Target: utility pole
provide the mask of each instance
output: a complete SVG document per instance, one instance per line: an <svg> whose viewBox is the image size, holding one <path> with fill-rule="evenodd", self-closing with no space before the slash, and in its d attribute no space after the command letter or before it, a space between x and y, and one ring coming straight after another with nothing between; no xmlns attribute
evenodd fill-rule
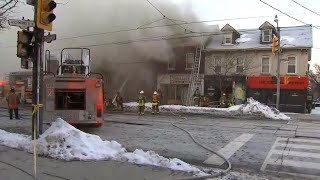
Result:
<svg viewBox="0 0 320 180"><path fill-rule="evenodd" d="M44 46L44 41L46 40L50 42L52 41L53 36L48 35L48 37L44 37L44 30L52 31L52 23L56 17L53 11L56 7L56 2L53 0L34 0L35 11L34 16L35 25L34 30L35 43L34 46L33 72L33 102L36 113L33 116L33 129L36 133L35 134L37 139L39 137L39 133L42 134L43 116L43 108L41 108L43 103L43 93L42 89L43 85L43 68Z"/></svg>
<svg viewBox="0 0 320 180"><path fill-rule="evenodd" d="M278 43L277 60L277 83L276 88L277 86L276 91L276 107L279 111L280 109L280 62L281 64L280 56L281 51L280 46L281 48L280 43L280 29L278 25L278 19L276 14L274 21L276 22L277 26L277 33Z"/></svg>

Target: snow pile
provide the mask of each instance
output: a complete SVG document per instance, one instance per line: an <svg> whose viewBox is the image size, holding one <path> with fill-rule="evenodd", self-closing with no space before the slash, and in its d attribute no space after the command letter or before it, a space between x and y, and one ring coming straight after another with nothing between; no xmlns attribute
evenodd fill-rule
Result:
<svg viewBox="0 0 320 180"><path fill-rule="evenodd" d="M248 115L268 118L282 120L288 120L291 118L280 112L277 109L264 105L257 101L251 98L248 98L247 103L245 104L238 105L227 108L221 108L199 107L192 106L172 105L163 105L159 107L159 108L161 112L180 113L203 114L208 114L222 116L226 117L227 116L233 116ZM124 103L124 107L129 111L134 110L138 111L138 103L132 102L130 103ZM151 103L146 103L146 111L151 111Z"/></svg>
<svg viewBox="0 0 320 180"><path fill-rule="evenodd" d="M70 125L59 117L55 122L52 123L51 127L44 132L37 141L37 153L40 155L68 161L73 160L112 160L129 162L137 164L158 166L172 169L173 170L179 170L192 173L199 176L208 175L199 169L176 158L170 159L161 156L152 151L145 151L138 149L133 152L127 152L125 148L120 144L115 141L104 141L98 136L86 133L79 130ZM6 132L7 131L0 130L0 144L10 147L25 150L33 154L33 142L29 136Z"/></svg>
<svg viewBox="0 0 320 180"><path fill-rule="evenodd" d="M241 106L240 109L244 114L258 114L260 113L264 115L265 117L273 119L288 120L290 120L290 117L287 116L275 108L264 105L257 101L252 98L248 98L246 105Z"/></svg>
<svg viewBox="0 0 320 180"><path fill-rule="evenodd" d="M92 160L97 159L102 160L111 159L115 159L125 152L125 150L120 144L115 141L104 141L98 136L85 133L75 128L67 123L61 119L57 119L52 125L52 126L43 133L37 141L38 145L38 154L58 159L68 160ZM32 148L29 152L33 152Z"/></svg>

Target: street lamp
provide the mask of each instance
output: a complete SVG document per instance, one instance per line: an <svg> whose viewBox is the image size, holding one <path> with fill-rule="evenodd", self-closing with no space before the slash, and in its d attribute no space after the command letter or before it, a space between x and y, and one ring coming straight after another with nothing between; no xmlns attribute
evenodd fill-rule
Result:
<svg viewBox="0 0 320 180"><path fill-rule="evenodd" d="M276 99L276 107L279 111L280 107L280 50L281 52L280 46L281 48L280 44L281 40L280 39L280 29L278 25L278 18L276 14L275 17L274 22L276 22L277 27L276 31L278 39L278 49L277 66L277 82Z"/></svg>

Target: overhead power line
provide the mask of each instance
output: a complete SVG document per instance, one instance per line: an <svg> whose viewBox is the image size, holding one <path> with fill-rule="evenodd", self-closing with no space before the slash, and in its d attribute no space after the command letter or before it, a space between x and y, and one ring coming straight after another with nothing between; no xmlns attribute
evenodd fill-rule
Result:
<svg viewBox="0 0 320 180"><path fill-rule="evenodd" d="M198 36L196 37L215 35L222 35L225 33L219 32L215 33L211 32L207 32L203 31L204 32L199 32L183 33L171 34L173 35L158 36L146 38L142 38L134 40L122 41L105 43L101 44L101 45L118 44L127 44L131 43L145 41L143 42L154 41L157 39L162 38L162 40L168 40L165 38L180 36L180 37L176 39L187 38L193 37L189 35L193 35L198 34ZM281 27L281 32L289 31L306 30L298 27L300 27L301 26L296 26L296 28L292 29L287 29L292 27ZM238 31L243 34L246 33L255 32L253 31L258 31L258 29L239 29ZM16 47L16 45L11 45L13 46L0 47L3 48L9 48ZM87 46L80 46L83 47L89 47ZM100 44L97 44L98 47ZM94 46L96 46L95 44ZM182 37L183 36L185 37Z"/></svg>
<svg viewBox="0 0 320 180"><path fill-rule="evenodd" d="M298 5L302 7L315 14L319 16L320 16L320 14L308 8L294 0L290 0L292 1Z"/></svg>
<svg viewBox="0 0 320 180"><path fill-rule="evenodd" d="M262 0L259 1L261 2L272 8L285 15L297 21L306 25L311 25L309 24L308 24L292 16L291 16L288 14L276 8ZM316 27L312 26L315 28L319 29L320 28Z"/></svg>
<svg viewBox="0 0 320 180"><path fill-rule="evenodd" d="M163 17L164 18L168 19L170 21L174 24L178 26L182 29L185 31L183 32L187 32L188 29L189 32L193 32L192 31L175 22L175 20L167 17L164 13L163 13L152 3L148 0L146 0L150 5L160 13Z"/></svg>

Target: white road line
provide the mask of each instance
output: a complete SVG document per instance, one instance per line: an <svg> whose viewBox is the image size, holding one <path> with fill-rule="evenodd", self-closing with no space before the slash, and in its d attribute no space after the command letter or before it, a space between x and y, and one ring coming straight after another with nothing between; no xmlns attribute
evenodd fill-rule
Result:
<svg viewBox="0 0 320 180"><path fill-rule="evenodd" d="M320 170L320 163L307 162L301 161L297 161L282 159L278 158L280 159L269 159L269 164L274 165L288 166L292 167L307 168L317 169Z"/></svg>
<svg viewBox="0 0 320 180"><path fill-rule="evenodd" d="M255 135L253 134L246 134L246 133L239 136L222 148L217 152L219 153L225 157L227 159L228 159L238 150ZM224 162L225 161L216 155L213 155L203 162L207 164L218 165L222 165Z"/></svg>
<svg viewBox="0 0 320 180"><path fill-rule="evenodd" d="M304 139L300 138L302 139L298 138L296 138L292 139L294 138L289 138L289 142L304 142L311 143L320 144L320 140L312 139ZM281 138L280 140L286 141L288 139L286 138Z"/></svg>
<svg viewBox="0 0 320 180"><path fill-rule="evenodd" d="M311 153L305 152L291 151L291 150L289 151L285 150L287 151L279 150L273 150L273 154L281 155L286 156L292 156L303 157L316 158L320 158L320 153Z"/></svg>
<svg viewBox="0 0 320 180"><path fill-rule="evenodd" d="M278 147L294 148L304 149L313 150L320 150L320 146L308 145L293 144L287 143L289 144L283 143L279 143L275 146Z"/></svg>
<svg viewBox="0 0 320 180"><path fill-rule="evenodd" d="M265 159L265 160L260 169L262 171L264 171L266 168L269 162L270 157L271 157L276 146L278 142L278 141L283 140L288 140L288 138L277 138L274 143L266 158Z"/></svg>

